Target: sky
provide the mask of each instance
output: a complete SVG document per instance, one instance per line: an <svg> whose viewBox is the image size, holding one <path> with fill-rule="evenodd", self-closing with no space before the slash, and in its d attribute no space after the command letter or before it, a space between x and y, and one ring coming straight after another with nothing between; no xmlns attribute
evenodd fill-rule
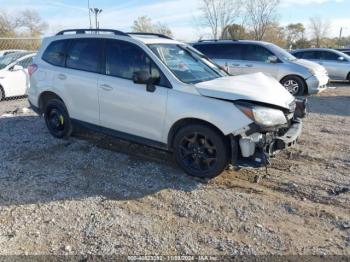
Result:
<svg viewBox="0 0 350 262"><path fill-rule="evenodd" d="M104 9L100 17L100 27L129 31L135 19L140 16L146 15L156 22L166 23L174 33L175 38L187 41L192 41L208 33L208 29L201 27L200 11L198 9L200 0L90 0L90 6ZM41 16L50 26L46 34L53 34L61 29L72 28L88 28L89 24L87 4L88 0L77 0L73 1L65 0L0 0L1 9L9 13L14 13L22 9L34 9L38 11ZM307 26L310 17L320 16L325 19L329 20L331 23L329 34L334 37L339 35L340 27L343 27L343 35L350 36L350 0L282 0L278 10L279 21L283 25L290 23L304 22Z"/></svg>

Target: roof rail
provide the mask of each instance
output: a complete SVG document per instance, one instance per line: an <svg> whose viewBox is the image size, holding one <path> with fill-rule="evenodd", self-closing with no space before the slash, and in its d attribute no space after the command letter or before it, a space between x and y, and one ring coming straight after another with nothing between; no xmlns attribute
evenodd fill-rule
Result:
<svg viewBox="0 0 350 262"><path fill-rule="evenodd" d="M142 32L129 32L125 34L131 35L152 36L156 36L162 38L171 39L172 41L172 38L163 34L156 33Z"/></svg>
<svg viewBox="0 0 350 262"><path fill-rule="evenodd" d="M219 39L221 40L217 39L205 39L197 41L200 42L213 42L228 41L239 41L236 39Z"/></svg>
<svg viewBox="0 0 350 262"><path fill-rule="evenodd" d="M65 33L74 32L77 34L86 34L88 32L93 32L97 33L102 32L107 32L112 33L116 35L126 36L130 36L129 35L121 31L116 30L112 29L67 29L69 30L64 30L57 33L56 35L64 35Z"/></svg>

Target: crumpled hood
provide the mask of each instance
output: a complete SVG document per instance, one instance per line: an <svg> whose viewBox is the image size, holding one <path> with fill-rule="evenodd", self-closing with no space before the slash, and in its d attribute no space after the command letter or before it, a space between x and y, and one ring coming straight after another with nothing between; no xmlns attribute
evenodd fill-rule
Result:
<svg viewBox="0 0 350 262"><path fill-rule="evenodd" d="M204 96L228 100L234 101L239 100L246 100L265 103L282 107L288 109L290 104L294 101L294 97L275 79L262 73L255 73L253 74L248 74L244 75L223 77L209 81L199 83L195 85L199 93Z"/></svg>
<svg viewBox="0 0 350 262"><path fill-rule="evenodd" d="M316 70L318 72L324 73L327 70L324 67L314 62L302 59L296 59L298 60L290 61L290 62L306 67L306 68Z"/></svg>

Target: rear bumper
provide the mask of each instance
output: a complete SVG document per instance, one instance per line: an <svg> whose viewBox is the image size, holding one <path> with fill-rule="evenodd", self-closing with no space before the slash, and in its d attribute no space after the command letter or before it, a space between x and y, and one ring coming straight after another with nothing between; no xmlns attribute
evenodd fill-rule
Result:
<svg viewBox="0 0 350 262"><path fill-rule="evenodd" d="M306 83L308 88L308 94L316 94L325 90L326 89L329 82L329 78L328 75L324 74L326 75L316 76L311 76L310 78L306 79Z"/></svg>

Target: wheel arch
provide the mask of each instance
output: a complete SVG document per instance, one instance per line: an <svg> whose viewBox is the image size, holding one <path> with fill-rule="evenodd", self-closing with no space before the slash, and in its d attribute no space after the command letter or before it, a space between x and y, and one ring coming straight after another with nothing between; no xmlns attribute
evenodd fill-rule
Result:
<svg viewBox="0 0 350 262"><path fill-rule="evenodd" d="M196 118L184 118L177 121L172 125L168 134L168 140L167 138L168 147L171 151L172 150L174 145L173 146L175 136L180 129L188 125L192 124L200 124L205 125L211 128L212 128L226 139L229 141L229 136L226 136L222 131L222 130L213 124L205 120L200 119Z"/></svg>
<svg viewBox="0 0 350 262"><path fill-rule="evenodd" d="M284 76L280 81L281 84L286 78L291 77L296 77L298 78L304 83L305 87L304 94L307 94L308 92L308 86L306 80L301 75L295 74L289 74L285 76Z"/></svg>
<svg viewBox="0 0 350 262"><path fill-rule="evenodd" d="M57 94L51 91L45 91L40 94L38 102L39 110L41 114L43 113L46 105L49 100L53 99L57 99L63 102L64 103L63 99Z"/></svg>

